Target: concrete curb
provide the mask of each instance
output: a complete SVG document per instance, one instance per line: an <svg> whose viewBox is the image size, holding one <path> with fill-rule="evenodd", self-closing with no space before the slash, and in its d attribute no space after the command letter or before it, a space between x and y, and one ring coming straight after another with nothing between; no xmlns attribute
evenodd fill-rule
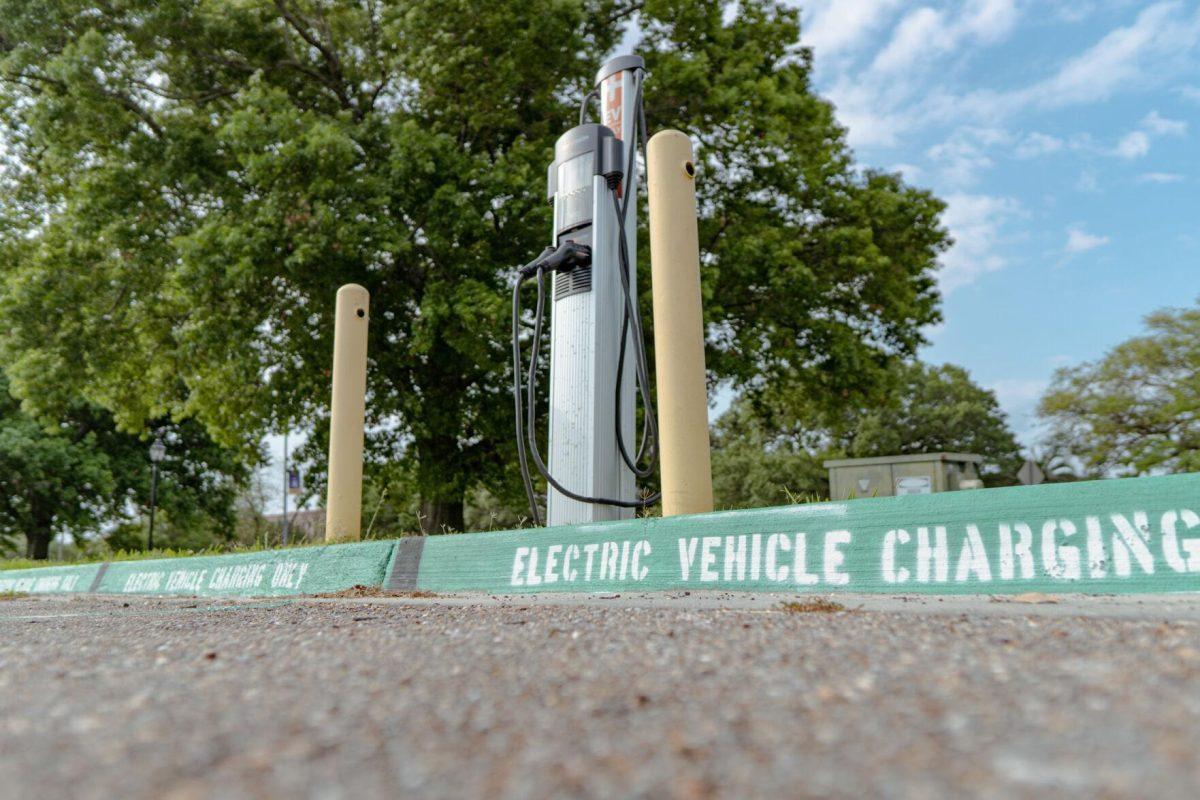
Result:
<svg viewBox="0 0 1200 800"><path fill-rule="evenodd" d="M136 594L215 596L289 596L342 591L359 585L394 591L528 593L709 590L937 594L1132 593L1200 592L1200 474L1182 475L860 500L552 528L398 539L251 553L0 571L0 592Z"/></svg>

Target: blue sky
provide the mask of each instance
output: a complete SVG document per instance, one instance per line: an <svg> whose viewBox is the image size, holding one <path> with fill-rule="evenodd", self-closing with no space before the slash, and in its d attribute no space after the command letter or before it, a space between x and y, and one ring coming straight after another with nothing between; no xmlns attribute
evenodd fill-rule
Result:
<svg viewBox="0 0 1200 800"><path fill-rule="evenodd" d="M995 390L1015 429L1027 445L1038 438L1033 408L1056 367L1095 359L1121 340L1140 333L1142 316L1157 308L1190 304L1200 298L1200 164L1195 138L1200 135L1200 2L1022 2L1018 0L924 3L890 0L801 0L803 43L814 48L816 89L834 103L860 164L902 171L910 183L931 189L949 204L944 220L958 242L943 260L944 323L930 330L924 360L961 364L983 385Z"/></svg>

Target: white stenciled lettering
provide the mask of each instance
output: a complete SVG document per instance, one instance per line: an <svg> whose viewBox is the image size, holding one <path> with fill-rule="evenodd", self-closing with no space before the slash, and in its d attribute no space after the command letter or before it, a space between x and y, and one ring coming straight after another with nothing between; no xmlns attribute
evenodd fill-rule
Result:
<svg viewBox="0 0 1200 800"><path fill-rule="evenodd" d="M777 566L778 550L790 551L791 547L790 538L785 534L776 533L768 536L766 547L766 559L765 570L767 579L772 581L783 582L787 580L789 567L785 564Z"/></svg>
<svg viewBox="0 0 1200 800"><path fill-rule="evenodd" d="M151 592L160 590L162 582L162 574L154 572L137 572L132 574L127 578L122 591L125 592Z"/></svg>
<svg viewBox="0 0 1200 800"><path fill-rule="evenodd" d="M1020 564L1021 578L1025 580L1032 579L1034 574L1034 564L1032 552L1033 542L1033 532L1028 524L1022 523L1007 524L1002 522L999 526L1000 546L1000 579L1005 580L1013 580L1016 564ZM1017 540L1013 541L1013 531L1017 533Z"/></svg>
<svg viewBox="0 0 1200 800"><path fill-rule="evenodd" d="M1133 523L1122 514L1112 514L1111 519L1116 530L1111 540L1114 570L1119 577L1129 577L1131 573L1131 554L1137 561L1140 569L1146 574L1153 574L1155 567L1153 554L1149 548L1148 541L1150 535L1147 514L1141 510L1133 513Z"/></svg>
<svg viewBox="0 0 1200 800"><path fill-rule="evenodd" d="M575 582L578 577L578 570L571 566L573 562L579 559L580 555L580 549L576 544L568 545L564 553L563 570L566 582Z"/></svg>
<svg viewBox="0 0 1200 800"><path fill-rule="evenodd" d="M852 533L847 530L834 530L826 533L824 545L824 578L826 583L834 585L844 585L849 583L850 577L847 573L840 571L839 567L844 563L844 555L840 549L841 545L849 544L852 540Z"/></svg>
<svg viewBox="0 0 1200 800"><path fill-rule="evenodd" d="M1189 530L1200 525L1200 515L1188 508L1177 511L1173 510L1165 512L1161 519L1162 545L1165 559L1170 568L1177 572L1200 572L1200 538L1192 537L1180 541L1177 528L1179 521ZM1187 557L1186 562L1180 551L1181 546Z"/></svg>
<svg viewBox="0 0 1200 800"><path fill-rule="evenodd" d="M818 575L807 572L807 540L806 533L796 533L794 537L792 570L795 584L812 585L819 582Z"/></svg>
<svg viewBox="0 0 1200 800"><path fill-rule="evenodd" d="M933 528L934 540L931 546L928 527L917 527L917 581L923 583L931 582L931 565L933 579L937 582L946 582L948 578L949 558L946 531L945 526L937 526Z"/></svg>
<svg viewBox="0 0 1200 800"><path fill-rule="evenodd" d="M1095 516L1089 516L1085 518L1086 546L1089 578L1104 578L1107 574L1107 565L1108 561L1103 539L1103 534L1100 519Z"/></svg>
<svg viewBox="0 0 1200 800"><path fill-rule="evenodd" d="M1067 580L1078 580L1081 574L1080 555L1078 547L1058 544L1057 531L1061 529L1063 538L1073 536L1077 530L1075 524L1068 519L1049 520L1042 525L1042 559L1045 572L1052 577Z"/></svg>
<svg viewBox="0 0 1200 800"><path fill-rule="evenodd" d="M164 591L173 592L180 592L184 591L199 592L203 586L207 570L175 570L169 573Z"/></svg>
<svg viewBox="0 0 1200 800"><path fill-rule="evenodd" d="M744 581L746 574L747 538L744 534L739 536L725 536L724 571L724 581L734 580L735 569L737 581Z"/></svg>
<svg viewBox="0 0 1200 800"><path fill-rule="evenodd" d="M528 557L528 566L525 578L525 586L537 586L542 584L542 578L538 570L539 554L537 547L530 547Z"/></svg>
<svg viewBox="0 0 1200 800"><path fill-rule="evenodd" d="M601 558L599 580L615 580L617 576L618 561L619 555L619 546L614 542L604 542L601 549Z"/></svg>
<svg viewBox="0 0 1200 800"><path fill-rule="evenodd" d="M632 570L631 577L638 582L646 579L650 568L641 563L641 559L650 555L652 551L650 542L646 540L640 540L634 546L632 552Z"/></svg>
<svg viewBox="0 0 1200 800"><path fill-rule="evenodd" d="M554 583L559 580L559 576L556 570L558 566L558 559L564 546L560 545L552 545L547 548L546 557L546 561L543 579L546 584Z"/></svg>
<svg viewBox="0 0 1200 800"><path fill-rule="evenodd" d="M599 549L599 544L595 543L588 543L583 549L586 555L585 574L585 581L592 581L593 563L594 557Z"/></svg>
<svg viewBox="0 0 1200 800"><path fill-rule="evenodd" d="M910 574L909 569L902 567L896 569L896 549L898 544L908 544L911 538L909 533L903 529L892 529L885 534L883 547L881 568L883 579L886 583L903 583L908 581Z"/></svg>
<svg viewBox="0 0 1200 800"><path fill-rule="evenodd" d="M514 556L510 581L510 585L515 586L521 586L524 582L523 576L525 568L524 562L530 548L523 546L516 548Z"/></svg>
<svg viewBox="0 0 1200 800"><path fill-rule="evenodd" d="M972 573L978 581L991 581L992 577L988 558L981 535L977 526L969 523L966 527L966 536L963 541L955 574L955 582L965 582Z"/></svg>
<svg viewBox="0 0 1200 800"><path fill-rule="evenodd" d="M679 558L681 579L686 582L690 576L693 563L694 565L697 548L700 540L696 537L691 537L687 538L680 538L678 542Z"/></svg>
<svg viewBox="0 0 1200 800"><path fill-rule="evenodd" d="M702 540L701 548L700 581L705 582L718 581L719 575L714 568L717 559L714 550L721 545L721 537L705 536Z"/></svg>

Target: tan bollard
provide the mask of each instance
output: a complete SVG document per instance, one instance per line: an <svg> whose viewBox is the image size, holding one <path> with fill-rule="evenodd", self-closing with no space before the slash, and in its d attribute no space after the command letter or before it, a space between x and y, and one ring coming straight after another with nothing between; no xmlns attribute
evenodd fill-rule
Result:
<svg viewBox="0 0 1200 800"><path fill-rule="evenodd" d="M663 516L713 511L713 505L708 422L696 204L694 182L695 173L691 142L683 132L668 129L655 134L647 143L647 170L656 370L659 423Z"/></svg>
<svg viewBox="0 0 1200 800"><path fill-rule="evenodd" d="M360 540L365 409L367 338L369 315L369 292L359 285L347 284L338 289L336 301L326 515L325 542L354 541Z"/></svg>

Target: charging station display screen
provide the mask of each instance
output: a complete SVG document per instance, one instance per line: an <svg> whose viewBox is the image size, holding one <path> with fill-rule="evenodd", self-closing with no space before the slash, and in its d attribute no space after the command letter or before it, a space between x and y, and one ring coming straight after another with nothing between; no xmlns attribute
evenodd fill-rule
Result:
<svg viewBox="0 0 1200 800"><path fill-rule="evenodd" d="M592 222L592 185L594 174L594 153L586 152L558 165L557 185L558 191L556 196L558 227L560 233Z"/></svg>

